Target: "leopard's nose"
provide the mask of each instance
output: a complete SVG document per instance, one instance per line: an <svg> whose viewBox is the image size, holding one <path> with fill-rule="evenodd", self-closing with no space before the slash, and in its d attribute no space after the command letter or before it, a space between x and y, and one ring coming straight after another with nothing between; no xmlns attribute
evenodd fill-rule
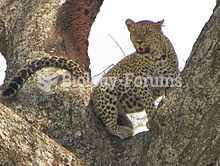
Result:
<svg viewBox="0 0 220 166"><path fill-rule="evenodd" d="M135 42L140 45L144 42L141 41L137 41Z"/></svg>

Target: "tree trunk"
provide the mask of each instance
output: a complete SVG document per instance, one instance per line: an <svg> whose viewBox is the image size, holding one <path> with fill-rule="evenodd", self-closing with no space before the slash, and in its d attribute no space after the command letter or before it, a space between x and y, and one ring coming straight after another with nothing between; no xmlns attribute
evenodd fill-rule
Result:
<svg viewBox="0 0 220 166"><path fill-rule="evenodd" d="M220 161L220 125L220 44L219 40L220 32L220 3L218 2L210 19L202 31L194 46L190 56L182 73L182 87L178 88L165 99L158 109L157 114L160 124L157 128L138 134L128 140L122 140L109 134L105 129L100 120L96 118L91 107L87 106L89 102L90 88L65 86L66 82L58 81L49 93L43 91L37 88L37 75L52 73L63 74L68 71L50 68L41 70L28 80L15 98L11 99L0 98L1 102L12 110L10 110L1 104L0 109L1 120L0 125L0 165L7 163L14 165L23 165L33 163L41 164L46 161L56 165L65 161L73 161L73 152L79 157L84 165L112 165L116 166L131 165L218 165ZM7 60L8 64L6 82L19 69L30 60L47 55L59 55L76 60L88 70L87 44L88 34L92 23L103 1L67 1L61 8L57 1L48 0L40 2L36 0L24 1L9 1L3 1L0 13L1 17L0 50ZM84 24L85 28L80 27L87 16L90 23ZM69 150L66 150L54 142L50 138L54 139L58 143ZM46 155L39 156L44 150ZM57 146L55 151L50 150ZM85 10L85 5L90 6ZM79 160L75 159L79 163Z"/></svg>

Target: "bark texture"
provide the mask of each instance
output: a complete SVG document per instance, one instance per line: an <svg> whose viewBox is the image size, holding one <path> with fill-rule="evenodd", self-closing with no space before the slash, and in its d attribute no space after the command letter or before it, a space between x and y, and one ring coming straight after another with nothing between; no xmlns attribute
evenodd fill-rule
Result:
<svg viewBox="0 0 220 166"><path fill-rule="evenodd" d="M87 106L89 102L89 98L91 91L90 84L86 87L81 87L67 86L65 82L59 81L54 85L49 93L43 91L37 88L37 75L57 73L58 77L63 73L68 72L63 70L50 68L42 70L29 79L16 97L12 99L0 99L3 104L12 109L10 110L1 104L0 111L1 118L0 125L0 165L4 163L6 157L12 165L24 165L26 161L18 162L20 158L25 159L25 155L29 153L34 156L39 156L35 148L44 149L50 149L54 147L55 143L45 135L45 134L70 151L64 150L61 146L57 146L57 151L52 154L57 154L58 158L62 158L61 154L68 154L68 162L75 156L68 151L74 152L82 161L83 165L114 165L118 166L127 165L202 165L218 165L220 161L220 72L220 3L218 3L209 21L205 26L193 48L192 52L182 73L182 87L177 89L168 96L163 102L157 112L157 117L160 123L159 127L150 131L138 134L131 138L126 140L121 140L109 134L105 129L100 120L95 117L91 106ZM75 11L76 7L70 9L69 5L78 3L74 1L67 1L66 5L59 9L59 4L55 1L43 1L31 0L24 3L17 1L11 1L0 10L1 20L0 39L1 51L7 59L8 67L6 81L29 60L46 55L50 55L62 53L62 56L69 57L69 52L64 49L70 46L76 56L85 55L83 50L86 46L85 40L88 36L89 32L85 31L79 32L84 29L76 26L80 21L71 26L69 19L65 20L58 20L71 12L72 16L83 12L86 16L98 10L102 2L100 1L85 1L91 4L95 3L99 6L88 8L89 12L83 8ZM30 142L37 146L30 146L26 149L23 148L25 142ZM90 23L84 25L87 26L94 21L94 17L89 17ZM58 11L62 13L56 20L56 14ZM55 26L66 25L68 26L60 29ZM53 40L54 33L59 35L56 40ZM21 131L24 131L26 137L21 137ZM11 155L7 152L13 152L20 155ZM82 34L81 38L76 38L77 34ZM24 150L28 151L26 153L20 152Z"/></svg>
<svg viewBox="0 0 220 166"><path fill-rule="evenodd" d="M101 5L103 0L85 0L81 1L71 0L67 0L59 10L58 13L57 21L56 21L58 32L61 34L62 38L62 46L65 51L65 55L64 56L68 58L74 53L76 58L74 59L86 70L84 71L89 71L89 58L87 53L89 32L90 32L92 23L93 23ZM56 39L56 36L54 36L53 39Z"/></svg>
<svg viewBox="0 0 220 166"><path fill-rule="evenodd" d="M1 135L0 144L0 165L8 166L17 165L60 165L58 164L67 165L82 165L81 161L71 152L67 150L63 147L38 130L28 123L28 122L0 103L1 128L0 135Z"/></svg>

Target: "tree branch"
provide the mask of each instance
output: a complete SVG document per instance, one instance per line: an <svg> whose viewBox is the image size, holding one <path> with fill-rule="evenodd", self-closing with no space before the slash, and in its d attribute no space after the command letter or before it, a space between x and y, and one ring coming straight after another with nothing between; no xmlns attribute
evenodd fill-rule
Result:
<svg viewBox="0 0 220 166"><path fill-rule="evenodd" d="M62 164L65 165L67 164L75 166L82 165L81 161L71 152L67 150L61 146L44 134L31 125L23 119L17 115L11 110L2 104L0 102L0 115L1 119L0 124L0 165L30 165L34 164L41 165L58 165Z"/></svg>
<svg viewBox="0 0 220 166"><path fill-rule="evenodd" d="M157 117L160 123L158 127L147 132L141 133L127 140L121 140L109 134L105 129L101 121L97 119L92 110L91 105L87 107L90 95L90 91L84 87L65 86L65 82L60 81L53 87L51 92L47 93L37 88L37 74L50 73L65 73L65 71L56 69L46 69L42 70L29 79L16 97L12 99L4 99L0 98L1 102L9 107L20 116L31 124L28 123L18 118L21 123L20 129L34 130L36 137L29 132L26 137L27 142L33 142L37 137L45 138L45 142L39 143L39 147L50 139L34 128L33 125L45 133L67 149L75 153L87 165L194 165L215 165L219 164L219 144L220 132L219 128L220 120L219 110L220 106L220 44L219 40L220 32L219 26L220 18L220 3L214 9L213 15L205 26L193 48L192 52L182 73L182 87L177 89L164 100L157 112ZM47 16L52 16L58 7L55 1L43 1L38 4L39 1L32 0L25 3L18 3L21 1L13 1L10 7L0 10L0 12L6 25L5 34L6 44L4 50L4 55L9 65L7 72L7 79L29 60L46 54L51 55L50 47L46 47L45 44L48 40L44 35L53 24L55 19L51 19L47 25L42 19L40 11ZM1 129L1 139L0 146L8 149L10 153L15 151L15 147L6 146L8 137L3 137L8 131L7 127ZM15 113L6 110L13 119L5 121L1 121L2 124L9 126L17 122ZM24 147L23 137L17 138L16 147ZM18 161L15 156L10 155L14 165ZM2 148L0 156L3 158L7 151ZM5 116L5 108L0 109L0 115ZM14 130L15 135L21 136L20 130ZM17 150L15 154L22 155ZM43 21L40 25L36 27L40 21ZM36 156L37 151L33 151L34 155ZM13 8L18 9L11 12Z"/></svg>

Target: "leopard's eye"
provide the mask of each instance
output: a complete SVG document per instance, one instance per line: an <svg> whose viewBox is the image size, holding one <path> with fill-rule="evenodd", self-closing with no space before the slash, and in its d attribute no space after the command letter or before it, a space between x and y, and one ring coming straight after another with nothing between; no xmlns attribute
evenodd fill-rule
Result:
<svg viewBox="0 0 220 166"><path fill-rule="evenodd" d="M143 34L146 34L147 32L147 30L143 30Z"/></svg>
<svg viewBox="0 0 220 166"><path fill-rule="evenodd" d="M145 35L147 32L147 30L143 29L141 29L137 32L140 34Z"/></svg>
<svg viewBox="0 0 220 166"><path fill-rule="evenodd" d="M147 29L147 33L151 34L153 31L152 29Z"/></svg>

